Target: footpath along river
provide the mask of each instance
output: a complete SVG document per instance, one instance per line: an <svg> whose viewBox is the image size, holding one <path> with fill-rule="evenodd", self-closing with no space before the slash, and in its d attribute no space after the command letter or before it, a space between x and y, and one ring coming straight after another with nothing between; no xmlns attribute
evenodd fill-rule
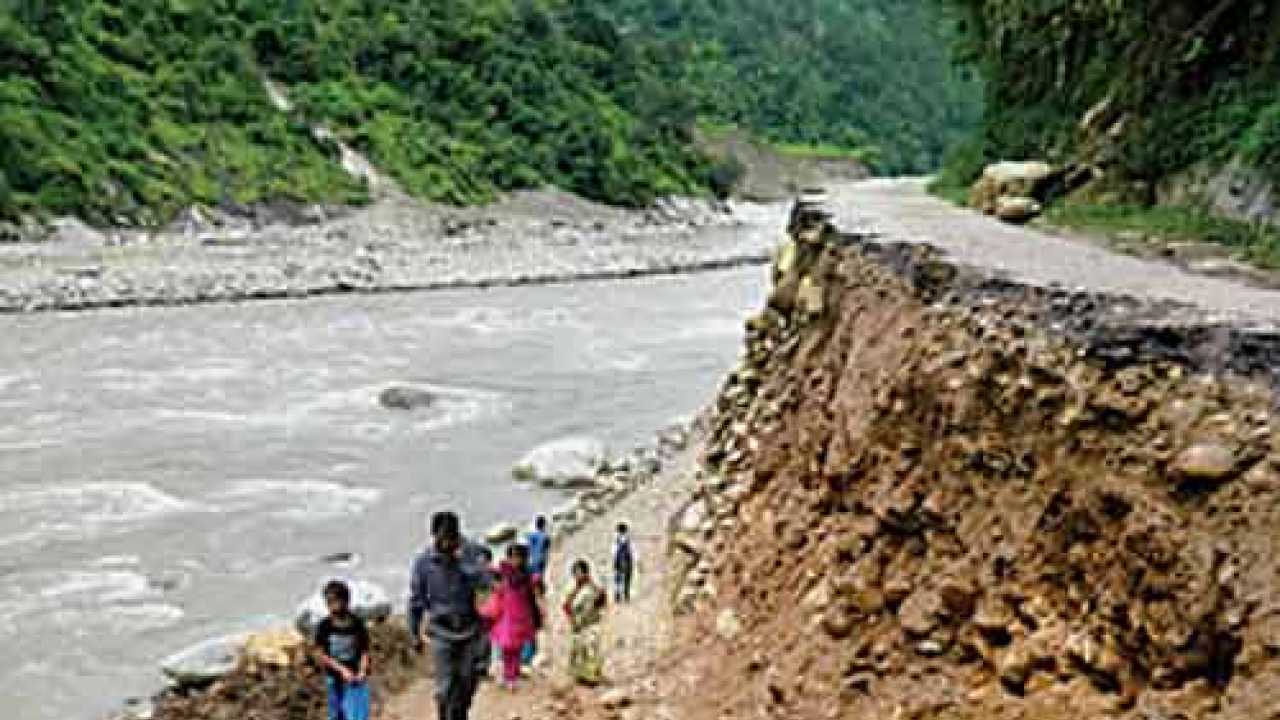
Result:
<svg viewBox="0 0 1280 720"><path fill-rule="evenodd" d="M90 720L159 685L158 658L204 638L288 620L294 604L335 569L324 557L349 551L359 558L354 568L336 571L375 580L400 596L411 557L424 540L424 517L447 504L463 510L472 531L560 504L561 496L518 487L509 479L510 464L539 443L574 434L593 434L621 450L649 439L655 430L702 407L736 357L745 312L761 303L766 271L759 267L676 277L532 287L286 301L0 318L0 644L14 651L0 669L0 699L10 720ZM408 383L434 389L446 398L433 409L406 414L381 408L376 397L386 386Z"/></svg>

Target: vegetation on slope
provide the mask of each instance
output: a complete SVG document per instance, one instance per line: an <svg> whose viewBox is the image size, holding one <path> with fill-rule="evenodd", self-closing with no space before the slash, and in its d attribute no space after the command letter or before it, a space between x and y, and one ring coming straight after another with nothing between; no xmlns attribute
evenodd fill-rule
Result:
<svg viewBox="0 0 1280 720"><path fill-rule="evenodd" d="M961 14L960 60L976 65L986 78L986 108L981 130L971 141L956 148L947 165L954 182L974 179L984 162L1000 158L1042 157L1056 162L1079 161L1103 166L1125 186L1128 202L1151 203L1158 181L1203 161L1222 162L1237 156L1280 177L1280 5L1266 0L1137 0L1133 2L1075 2L1071 0L944 0Z"/></svg>
<svg viewBox="0 0 1280 720"><path fill-rule="evenodd" d="M454 203L484 202L504 190L555 185L607 203L643 204L660 195L721 190L733 180L733 168L716 167L694 147L696 121L738 125L774 141L822 153L875 146L886 172L930 168L950 135L975 115L978 98L946 63L940 10L927 0L905 3L888 0L736 0L204 0L4 0L0 13L0 219L75 214L97 224L161 224L187 204L237 205L280 200L350 203L368 199L368 188L342 171L335 142L314 137L313 125L326 125L416 196ZM282 83L294 104L289 113L275 109L262 84L266 77Z"/></svg>
<svg viewBox="0 0 1280 720"><path fill-rule="evenodd" d="M489 200L498 190L554 184L593 198L619 203L642 203L665 193L695 192L710 182L710 169L692 147L693 107L664 71L671 63L642 41L625 38L586 0L386 0L288 0L266 3L249 0L63 0L55 4L23 0L0 8L0 216L76 213L94 222L156 223L188 203L249 203L267 199L359 201L366 191L341 171L334 146L312 139L309 123L327 123L416 195L457 203ZM289 116L274 109L260 81L267 76L284 81L298 106Z"/></svg>
<svg viewBox="0 0 1280 720"><path fill-rule="evenodd" d="M680 81L694 93L698 114L709 122L737 126L769 140L792 146L826 147L818 154L829 155L839 149L872 150L875 169L889 174L935 170L946 147L975 125L981 108L981 89L948 61L952 24L933 0L794 0L602 0L630 36L649 33L672 49L671 56L684 59Z"/></svg>

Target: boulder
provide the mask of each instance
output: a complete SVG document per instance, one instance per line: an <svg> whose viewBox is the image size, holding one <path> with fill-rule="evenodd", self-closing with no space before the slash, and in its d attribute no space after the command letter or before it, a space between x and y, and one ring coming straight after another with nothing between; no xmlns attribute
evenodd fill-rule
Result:
<svg viewBox="0 0 1280 720"><path fill-rule="evenodd" d="M374 622L383 621L392 614L392 605L389 594L380 586L370 582L357 580L346 582L351 590L351 611L365 621ZM327 608L322 593L322 587L300 604L296 612L294 627L305 637L311 637L317 624L327 615Z"/></svg>
<svg viewBox="0 0 1280 720"><path fill-rule="evenodd" d="M1042 212L1043 208L1040 203L1033 198L1025 196L1002 196L997 199L995 213L996 217L1005 222L1019 224L1028 222L1036 217Z"/></svg>
<svg viewBox="0 0 1280 720"><path fill-rule="evenodd" d="M253 667L288 667L293 657L308 641L294 628L281 629L251 634L247 639L242 654Z"/></svg>
<svg viewBox="0 0 1280 720"><path fill-rule="evenodd" d="M248 640L249 634L236 634L207 640L183 650L161 661L160 670L179 687L198 687L210 684L224 677L236 668Z"/></svg>
<svg viewBox="0 0 1280 720"><path fill-rule="evenodd" d="M395 410L410 411L431 407L438 401L438 395L426 389L410 386L392 386L381 391L378 397L378 402L382 407Z"/></svg>
<svg viewBox="0 0 1280 720"><path fill-rule="evenodd" d="M507 522L503 522L495 525L488 530L484 537L485 541L492 545L497 545L513 541L519 536L519 528L514 524Z"/></svg>
<svg viewBox="0 0 1280 720"><path fill-rule="evenodd" d="M1020 197L1039 198L1044 184L1053 178L1056 170L1048 163L1037 161L1017 162L1005 161L989 165L985 168L982 176L971 189L969 201L971 206L991 215L998 214L1000 199L1006 197Z"/></svg>
<svg viewBox="0 0 1280 720"><path fill-rule="evenodd" d="M534 481L546 486L562 489L593 487L597 473L606 461L607 452L603 443L591 437L569 437L539 446L530 452L513 467L512 474L517 480Z"/></svg>
<svg viewBox="0 0 1280 720"><path fill-rule="evenodd" d="M1211 481L1224 479L1236 469L1237 461L1235 453L1221 443L1214 441L1206 441L1194 444L1182 451L1174 460L1171 468L1174 475L1180 479Z"/></svg>

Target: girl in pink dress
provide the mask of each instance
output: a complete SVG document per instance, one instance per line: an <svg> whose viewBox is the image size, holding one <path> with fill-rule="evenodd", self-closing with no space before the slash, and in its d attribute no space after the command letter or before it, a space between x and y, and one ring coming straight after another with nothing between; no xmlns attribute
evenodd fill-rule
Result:
<svg viewBox="0 0 1280 720"><path fill-rule="evenodd" d="M543 617L540 605L541 589L541 580L539 576L531 574L528 568L529 552L527 547L517 544L508 548L507 557L499 566L500 582L497 591L501 610L491 632L492 642L500 649L503 660L503 683L509 690L514 690L520 677L521 653L523 647L534 639L541 628Z"/></svg>

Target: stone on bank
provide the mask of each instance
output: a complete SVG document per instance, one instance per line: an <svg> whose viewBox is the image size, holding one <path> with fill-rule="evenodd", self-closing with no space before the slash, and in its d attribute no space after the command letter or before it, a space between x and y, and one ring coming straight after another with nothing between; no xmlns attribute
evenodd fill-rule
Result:
<svg viewBox="0 0 1280 720"><path fill-rule="evenodd" d="M603 443L594 438L583 436L565 438L539 446L513 466L512 475L516 480L531 481L548 487L567 489L592 486L597 473L607 460L607 451Z"/></svg>

